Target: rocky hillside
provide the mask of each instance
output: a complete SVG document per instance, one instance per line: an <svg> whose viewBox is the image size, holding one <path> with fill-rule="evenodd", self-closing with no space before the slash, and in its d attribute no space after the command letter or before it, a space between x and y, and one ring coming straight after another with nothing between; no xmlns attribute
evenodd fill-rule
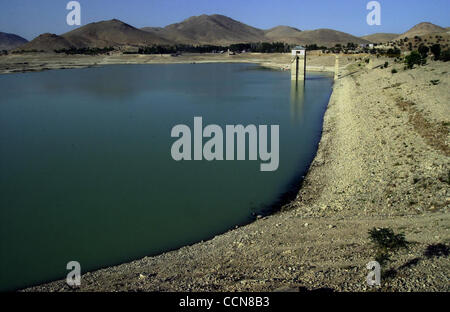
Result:
<svg viewBox="0 0 450 312"><path fill-rule="evenodd" d="M424 22L416 25L404 33L397 37L397 39L401 39L406 37L411 38L417 36L430 35L428 34L441 33L446 32L446 29L428 22Z"/></svg>
<svg viewBox="0 0 450 312"><path fill-rule="evenodd" d="M147 32L143 31L116 19L113 20L91 23L64 34L62 36L77 47L98 47L100 48L112 46L133 45L169 44L170 42L166 39L160 37L160 36Z"/></svg>
<svg viewBox="0 0 450 312"><path fill-rule="evenodd" d="M192 44L203 44L228 45L233 43L252 42L256 42L265 41L264 31L247 25L222 15L203 15L191 17L179 23L172 24L162 28L147 27L142 29L156 35L160 35L169 40L177 43Z"/></svg>
<svg viewBox="0 0 450 312"><path fill-rule="evenodd" d="M193 16L179 23L172 24L165 27L146 27L139 29L116 19L91 23L61 35L43 34L21 47L22 50L36 50L53 51L53 50L73 47L78 48L96 48L130 46L168 45L179 44L204 45L220 45L225 46L235 43L270 42L283 42L291 44L309 45L314 44L331 47L337 44L346 44L350 42L357 44L377 43L395 40L406 37L422 36L428 34L445 33L446 29L430 23L420 23L401 35L386 33L380 33L361 37L357 37L347 33L331 29L321 29L302 31L296 28L287 26L279 26L265 30L256 28L222 15L209 15Z"/></svg>
<svg viewBox="0 0 450 312"><path fill-rule="evenodd" d="M351 35L346 33L329 29L321 29L309 31L302 31L296 28L285 26L279 26L266 30L259 29L242 23L222 15L202 15L189 18L180 23L169 25L163 28L157 27L146 27L141 29L156 35L161 36L173 42L187 44L206 44L227 45L233 43L264 42L271 42L278 41L293 44L300 44L305 45L314 43L318 45L333 46L338 43L345 44L349 42L358 43L368 43L368 41Z"/></svg>
<svg viewBox="0 0 450 312"><path fill-rule="evenodd" d="M127 46L141 46L157 44L170 44L171 42L157 35L138 29L119 20L113 19L113 20L91 23L59 36L54 34L44 34L39 36L30 42L19 48L25 50L51 51L59 49L65 49L73 47L78 48L97 48Z"/></svg>
<svg viewBox="0 0 450 312"><path fill-rule="evenodd" d="M272 41L281 41L290 43L291 42L297 43L298 39L298 37L301 33L301 30L298 29L293 27L287 26L279 26L266 30L265 31L265 36L266 38L271 40Z"/></svg>
<svg viewBox="0 0 450 312"><path fill-rule="evenodd" d="M316 44L320 46L326 46L330 47L339 44L346 44L350 42L357 44L365 44L370 43L369 41L361 38L356 37L347 33L342 32L330 29L319 29L315 30L302 31L297 37L300 43L304 45L309 44Z"/></svg>
<svg viewBox="0 0 450 312"><path fill-rule="evenodd" d="M14 49L28 42L27 40L17 35L8 33L0 32L0 50L9 50Z"/></svg>
<svg viewBox="0 0 450 312"><path fill-rule="evenodd" d="M375 43L383 43L388 42L393 40L399 36L399 34L391 33L376 33L374 34L363 36L361 38L369 41Z"/></svg>

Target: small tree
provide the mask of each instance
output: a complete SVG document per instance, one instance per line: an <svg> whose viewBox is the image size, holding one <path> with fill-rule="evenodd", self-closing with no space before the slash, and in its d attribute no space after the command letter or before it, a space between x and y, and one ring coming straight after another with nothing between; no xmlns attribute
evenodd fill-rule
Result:
<svg viewBox="0 0 450 312"><path fill-rule="evenodd" d="M420 54L423 60L424 59L426 58L429 51L429 50L428 46L426 46L422 44L421 44L418 49L418 51Z"/></svg>
<svg viewBox="0 0 450 312"><path fill-rule="evenodd" d="M434 60L439 60L441 52L441 48L440 44L435 44L431 46L431 52L432 52L434 56Z"/></svg>
<svg viewBox="0 0 450 312"><path fill-rule="evenodd" d="M407 66L407 68L411 69L415 66L413 65L420 65L423 63L421 55L416 51L412 51L410 54L405 57L405 62Z"/></svg>
<svg viewBox="0 0 450 312"><path fill-rule="evenodd" d="M448 49L444 51L443 51L440 56L440 60L444 62L450 61L450 50Z"/></svg>
<svg viewBox="0 0 450 312"><path fill-rule="evenodd" d="M396 251L403 248L408 248L409 242L407 242L403 233L395 234L392 229L388 228L373 228L369 230L369 238L372 242L376 250L376 255L374 259L382 265L387 264L394 253Z"/></svg>

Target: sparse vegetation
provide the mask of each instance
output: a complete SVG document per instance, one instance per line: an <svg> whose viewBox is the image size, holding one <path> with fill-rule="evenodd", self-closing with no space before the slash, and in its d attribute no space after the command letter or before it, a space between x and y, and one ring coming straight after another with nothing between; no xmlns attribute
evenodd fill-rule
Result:
<svg viewBox="0 0 450 312"><path fill-rule="evenodd" d="M422 44L421 44L418 49L419 54L421 55L422 59L426 59L427 56L430 49L429 48L429 47Z"/></svg>
<svg viewBox="0 0 450 312"><path fill-rule="evenodd" d="M178 44L179 45L156 45L139 48L136 52L128 52L128 54L165 54L188 53L223 53L228 50L235 53L246 52L273 53L281 53L290 52L293 46L280 42L262 42L260 43L244 43L232 44L228 46L208 45L202 45L198 46ZM317 47L317 45L309 46L309 49L320 49L324 47Z"/></svg>
<svg viewBox="0 0 450 312"><path fill-rule="evenodd" d="M34 53L42 53L46 51L42 50L32 49L30 50L17 50L10 52L13 54L17 54Z"/></svg>
<svg viewBox="0 0 450 312"><path fill-rule="evenodd" d="M392 48L390 48L386 50L387 49L376 49L376 53L377 53L380 55L392 58L396 58L401 56L401 50L396 47ZM373 52L372 54L374 54Z"/></svg>
<svg viewBox="0 0 450 312"><path fill-rule="evenodd" d="M409 243L407 242L403 233L395 234L393 230L389 228L372 228L369 232L369 237L372 242L375 246L376 250L376 255L375 260L379 262L382 265L387 263L391 258L393 252L398 250L402 248L407 248Z"/></svg>
<svg viewBox="0 0 450 312"><path fill-rule="evenodd" d="M79 54L89 55L93 55L104 54L113 51L114 49L113 47L97 48L73 48L73 47L69 49L64 49L54 50L55 53L64 53L68 55Z"/></svg>
<svg viewBox="0 0 450 312"><path fill-rule="evenodd" d="M229 46L229 50L236 52L240 52L244 50L247 51L263 53L277 53L290 52L293 46L282 42L271 42L273 43L266 42L262 42L260 43L249 43L233 44Z"/></svg>
<svg viewBox="0 0 450 312"><path fill-rule="evenodd" d="M427 258L438 257L446 257L450 254L450 250L449 247L444 244L440 243L438 244L433 244L428 246L424 253L424 254Z"/></svg>
<svg viewBox="0 0 450 312"><path fill-rule="evenodd" d="M444 62L450 61L450 50L448 49L444 51L443 51L440 56L440 60Z"/></svg>
<svg viewBox="0 0 450 312"><path fill-rule="evenodd" d="M405 57L406 68L408 69L412 69L414 66L415 65L423 65L425 64L423 59L421 55L416 51L412 51L410 54Z"/></svg>
<svg viewBox="0 0 450 312"><path fill-rule="evenodd" d="M434 60L439 60L441 52L441 48L440 44L435 44L431 46L431 52L432 52L434 56Z"/></svg>
<svg viewBox="0 0 450 312"><path fill-rule="evenodd" d="M316 44L309 44L311 45L306 45L306 50L310 51L317 50L324 50L328 49L324 46L319 46Z"/></svg>

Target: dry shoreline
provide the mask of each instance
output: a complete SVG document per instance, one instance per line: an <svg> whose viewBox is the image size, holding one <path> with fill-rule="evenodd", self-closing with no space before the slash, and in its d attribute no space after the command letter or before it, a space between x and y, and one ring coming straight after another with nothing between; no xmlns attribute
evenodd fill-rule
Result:
<svg viewBox="0 0 450 312"><path fill-rule="evenodd" d="M90 56L82 55L66 55L51 53L27 53L25 54L13 54L5 56L0 56L0 74L6 74L30 72L36 72L57 69L70 69L109 65L124 64L190 64L213 63L225 62L242 63L253 63L270 68L281 70L289 69L291 57L290 53L248 53L229 56L225 54L184 54L177 57L173 57L169 55L150 55L118 54ZM319 55L315 52L308 56L308 65L307 70L311 71L334 72L334 55Z"/></svg>
<svg viewBox="0 0 450 312"><path fill-rule="evenodd" d="M71 289L62 280L31 288L25 291L258 291L291 290L297 291L323 289L338 291L449 291L450 263L445 255L424 256L424 251L432 244L448 245L450 241L450 221L448 210L450 202L448 138L449 116L449 64L433 62L425 67L404 71L402 65L396 63L387 69L373 69L363 62L350 62L335 85L324 119L322 138L316 155L296 200L282 208L280 212L218 236L212 239L155 256L83 274L81 288ZM412 243L408 250L399 251L386 269L392 273L382 281L382 286L374 289L367 286L365 279L368 271L364 266L375 257L366 232L373 227L391 227L396 232L404 232L407 240ZM385 63L382 59L374 59L375 65ZM392 66L399 70L398 74L391 74ZM273 65L278 62L265 60Z"/></svg>

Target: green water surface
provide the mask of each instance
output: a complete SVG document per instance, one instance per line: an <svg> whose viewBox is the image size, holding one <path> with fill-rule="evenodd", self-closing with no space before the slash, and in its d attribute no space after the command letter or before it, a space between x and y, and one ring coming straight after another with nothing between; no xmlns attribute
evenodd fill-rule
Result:
<svg viewBox="0 0 450 312"><path fill-rule="evenodd" d="M331 93L332 79L322 75L309 75L304 87L291 84L289 72L265 70L250 64L179 64L175 65L121 65L82 69L6 75L0 77L0 290L11 290L66 277L66 264L73 260L79 261L83 272L163 252L205 239L252 220L255 214L268 212L288 191L295 192L315 154L321 133L323 116ZM170 135L173 126L179 124L193 125L193 116L201 116L204 124L232 125L241 124L269 125L276 124L280 127L280 159L278 171L260 172L260 161L173 161L170 152L174 140Z"/></svg>

